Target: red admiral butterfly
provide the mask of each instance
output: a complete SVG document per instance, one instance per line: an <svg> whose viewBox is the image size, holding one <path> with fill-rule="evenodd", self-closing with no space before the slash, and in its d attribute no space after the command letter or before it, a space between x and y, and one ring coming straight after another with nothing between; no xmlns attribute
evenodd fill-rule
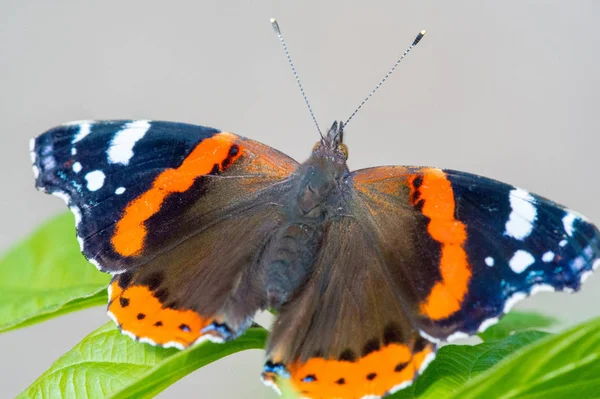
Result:
<svg viewBox="0 0 600 399"><path fill-rule="evenodd" d="M600 231L582 216L546 199L510 185L471 174L428 167L386 166L349 172L346 162L349 153L343 141L345 123L334 123L302 164L263 144L221 130L179 123L139 121L76 122L51 129L33 141L31 149L37 188L65 199L77 220L77 236L84 256L102 271L114 275L109 290L108 312L123 332L145 343L183 349L204 340L219 342L234 340L250 326L257 310L271 308L279 311L269 339L263 380L276 388L279 378L289 378L305 398L376 398L408 386L433 358L438 344L480 332L499 320L517 301L540 291L575 291L600 263Z"/></svg>

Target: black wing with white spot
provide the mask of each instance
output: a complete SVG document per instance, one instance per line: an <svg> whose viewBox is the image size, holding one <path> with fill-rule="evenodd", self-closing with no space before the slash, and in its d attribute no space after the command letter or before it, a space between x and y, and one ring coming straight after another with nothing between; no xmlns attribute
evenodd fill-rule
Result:
<svg viewBox="0 0 600 399"><path fill-rule="evenodd" d="M148 190L157 176L164 170L178 166L199 142L220 132L216 129L179 123L137 120L133 121L83 121L66 124L52 129L32 141L30 148L37 188L61 198L68 204L76 219L78 239L85 256L103 271L118 272L126 268L133 261L115 254L110 244L113 227L130 201Z"/></svg>
<svg viewBox="0 0 600 399"><path fill-rule="evenodd" d="M579 290L581 285L600 264L600 232L587 218L547 199L503 183L476 175L445 169L446 178L450 181L454 193L456 218L466 225L467 239L464 246L472 272L472 276L467 293L460 310L449 318L435 322L427 328L425 334L444 339L455 339L481 331L493 324L517 302L538 292L547 291L560 291L571 292Z"/></svg>
<svg viewBox="0 0 600 399"><path fill-rule="evenodd" d="M475 334L498 321L519 300L541 291L575 291L600 263L600 232L586 218L551 201L510 185L469 173L429 168L395 166L366 169L353 172L351 183L355 190L354 215L374 238L373 245L377 247L404 303L412 312L414 321L424 337L433 342L448 341Z"/></svg>

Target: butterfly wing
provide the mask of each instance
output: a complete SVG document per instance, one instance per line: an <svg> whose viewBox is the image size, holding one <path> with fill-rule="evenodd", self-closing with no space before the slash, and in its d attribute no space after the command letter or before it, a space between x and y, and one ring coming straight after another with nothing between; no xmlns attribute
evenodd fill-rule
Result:
<svg viewBox="0 0 600 399"><path fill-rule="evenodd" d="M356 171L346 181L345 210L327 227L313 274L301 291L281 309L268 344L269 360L264 368L263 379L268 384L276 386L281 378L288 378L303 396L311 399L381 397L409 385L433 357L437 343L476 333L499 319L517 300L541 290L577 290L582 282L600 262L600 232L583 217L543 198L499 182L466 173L429 168L384 167Z"/></svg>
<svg viewBox="0 0 600 399"><path fill-rule="evenodd" d="M379 250L373 236L356 217L344 217L330 223L326 228L317 260L314 265L312 275L301 291L282 308L271 332L267 352L268 360L263 373L263 382L277 387L281 378L289 378L302 397L311 399L380 397L409 385L434 356L435 347L421 337L409 314L406 306L399 298L397 288L389 275L383 255Z"/></svg>
<svg viewBox="0 0 600 399"><path fill-rule="evenodd" d="M254 313L261 300L253 284L258 273L244 280L248 285L234 284L243 274L252 272L255 253L281 218L277 204L290 182L290 174L298 165L292 159L260 143L211 128L178 123L147 121L117 121L87 122L83 121L56 127L32 141L31 151L37 188L64 198L76 217L78 238L84 255L101 270L116 275L111 285L109 311L123 329L140 338L164 345L187 346L209 331L216 340L234 337L248 324L248 315ZM246 307L234 306L243 290L250 300L244 302Z"/></svg>
<svg viewBox="0 0 600 399"><path fill-rule="evenodd" d="M396 167L383 167L356 171L351 177L356 199L366 211L362 220L369 224L386 256L386 264L397 285L401 288L405 302L410 304L412 313L423 335L434 341L446 341L476 333L493 324L519 300L540 291L575 291L600 263L600 232L586 218L549 200L503 183L468 173L430 168Z"/></svg>

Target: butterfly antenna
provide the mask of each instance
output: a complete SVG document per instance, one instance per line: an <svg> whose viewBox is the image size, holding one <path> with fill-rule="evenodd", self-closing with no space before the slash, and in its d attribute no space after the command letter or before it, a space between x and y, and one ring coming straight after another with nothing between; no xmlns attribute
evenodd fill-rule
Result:
<svg viewBox="0 0 600 399"><path fill-rule="evenodd" d="M277 22L274 18L271 18L271 23L275 32L283 47L286 56L293 73L295 79L298 85L304 100L306 104L311 115L313 121L320 135L322 140L324 140L324 137L317 122L316 118L305 93L297 72L294 65L290 55L286 44L284 40L279 26Z"/></svg>
<svg viewBox="0 0 600 399"><path fill-rule="evenodd" d="M413 42L405 51L402 55L384 77L361 103L354 111L344 124L346 126L363 106L373 95L383 84L395 70L401 62L406 56L421 40L426 34L426 30L421 30Z"/></svg>

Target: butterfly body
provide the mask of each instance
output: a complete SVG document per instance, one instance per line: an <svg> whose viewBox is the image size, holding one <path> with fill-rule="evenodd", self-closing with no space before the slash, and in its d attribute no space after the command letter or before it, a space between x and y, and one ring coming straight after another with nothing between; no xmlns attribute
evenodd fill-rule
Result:
<svg viewBox="0 0 600 399"><path fill-rule="evenodd" d="M271 308L278 312L267 346L267 359L262 375L265 382L276 387L282 378L288 378L304 397L314 399L380 397L409 385L429 363L440 343L475 334L496 322L519 300L541 291L575 291L600 263L600 232L588 219L558 204L519 188L471 174L428 167L390 166L348 171L342 124L334 124L302 164L263 144L220 130L178 123L153 121L81 121L53 128L33 141L31 151L37 187L64 199L76 217L78 238L84 255L100 270L114 275L109 288L109 314L123 332L143 342L182 349L203 341L223 342L235 339L250 326L256 311Z"/></svg>
<svg viewBox="0 0 600 399"><path fill-rule="evenodd" d="M342 127L335 122L326 139L316 144L311 156L292 173L293 187L290 193L290 198L284 200L282 206L286 221L273 235L260 259L266 269L266 285L268 308L279 309L286 301L309 277L326 228L331 220L337 219L350 215L346 199L348 191L345 180L349 175L345 154L338 149L341 142Z"/></svg>

